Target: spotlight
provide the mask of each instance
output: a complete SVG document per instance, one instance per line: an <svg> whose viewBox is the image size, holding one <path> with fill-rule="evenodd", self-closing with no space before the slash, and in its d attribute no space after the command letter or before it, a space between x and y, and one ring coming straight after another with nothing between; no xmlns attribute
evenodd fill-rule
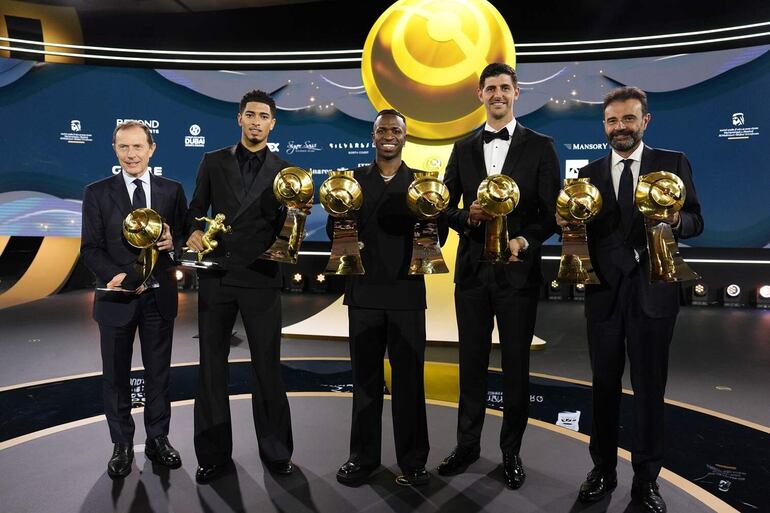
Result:
<svg viewBox="0 0 770 513"><path fill-rule="evenodd" d="M181 270L177 269L175 272L176 281L179 283L179 282L183 282L184 278L184 274Z"/></svg>
<svg viewBox="0 0 770 513"><path fill-rule="evenodd" d="M177 268L174 274L177 284L178 290L195 289L197 288L197 275L195 271L182 268Z"/></svg>
<svg viewBox="0 0 770 513"><path fill-rule="evenodd" d="M699 282L694 285L691 289L690 296L691 304L695 306L707 306L716 302L712 299L710 299L709 288L705 283Z"/></svg>
<svg viewBox="0 0 770 513"><path fill-rule="evenodd" d="M728 307L739 307L743 306L741 299L741 287L737 284L731 284L726 286L723 290L722 298L723 306Z"/></svg>
<svg viewBox="0 0 770 513"><path fill-rule="evenodd" d="M289 292L303 292L305 285L305 277L301 273L297 272L292 275L289 285Z"/></svg>
<svg viewBox="0 0 770 513"><path fill-rule="evenodd" d="M770 285L758 286L755 292L755 307L765 309L770 309Z"/></svg>
<svg viewBox="0 0 770 513"><path fill-rule="evenodd" d="M572 299L576 301L585 301L585 292L586 288L585 284L580 283L572 285Z"/></svg>
<svg viewBox="0 0 770 513"><path fill-rule="evenodd" d="M314 292L323 293L327 291L328 282L327 277L322 273L318 273L313 280L310 285L311 289Z"/></svg>
<svg viewBox="0 0 770 513"><path fill-rule="evenodd" d="M556 280L552 280L548 286L547 296L549 300L563 300L569 298L569 287L560 283L560 282Z"/></svg>

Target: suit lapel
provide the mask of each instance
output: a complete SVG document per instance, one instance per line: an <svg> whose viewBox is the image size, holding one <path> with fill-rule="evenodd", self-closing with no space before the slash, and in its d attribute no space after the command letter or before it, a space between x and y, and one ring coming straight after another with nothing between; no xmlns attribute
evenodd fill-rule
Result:
<svg viewBox="0 0 770 513"><path fill-rule="evenodd" d="M655 151L646 144L643 149L642 157L640 163L639 178L654 171L657 171L657 161ZM638 208L634 208L634 220L632 224L635 227L637 223L642 219L642 215Z"/></svg>
<svg viewBox="0 0 770 513"><path fill-rule="evenodd" d="M265 189L272 186L275 177L282 166L281 161L268 149L265 155L265 161L251 185L249 189L245 194L241 193L241 204L233 219L233 221L237 218L263 193ZM243 191L242 179L238 170L238 178L240 185L240 190Z"/></svg>
<svg viewBox="0 0 770 513"><path fill-rule="evenodd" d="M483 148L483 126L477 133L475 137L471 142L472 154L472 161L474 164L475 171L478 180L476 184L477 185L484 179L487 177L486 167ZM475 188L474 193L475 195Z"/></svg>
<svg viewBox="0 0 770 513"><path fill-rule="evenodd" d="M165 203L166 196L162 181L151 174L150 176L151 206L152 209L162 215L162 208Z"/></svg>
<svg viewBox="0 0 770 513"><path fill-rule="evenodd" d="M229 149L229 156L222 161L222 173L225 180L227 182L238 202L242 205L244 201L245 195L242 178L236 154L237 145L235 145Z"/></svg>
<svg viewBox="0 0 770 513"><path fill-rule="evenodd" d="M514 131L512 135L510 144L501 172L501 174L512 176L517 163L523 153L524 146L523 144L526 140L526 135L525 128L517 121Z"/></svg>
<svg viewBox="0 0 770 513"><path fill-rule="evenodd" d="M127 190L123 176L123 171L122 171L113 178L110 184L110 195L112 200L119 210L121 217L124 218L133 210L129 199Z"/></svg>

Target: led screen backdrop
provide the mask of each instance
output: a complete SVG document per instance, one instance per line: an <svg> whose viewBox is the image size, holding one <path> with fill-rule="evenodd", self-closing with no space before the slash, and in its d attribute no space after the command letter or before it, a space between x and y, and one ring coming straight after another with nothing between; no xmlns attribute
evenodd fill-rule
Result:
<svg viewBox="0 0 770 513"><path fill-rule="evenodd" d="M82 66L0 59L0 235L80 235L80 202L84 185L118 171L109 141L117 120L139 119L154 131L158 147L151 164L155 173L183 182L189 200L202 153L237 143L240 133L235 121L238 100L245 91L256 87L272 92L279 106L278 123L270 138L272 148L284 159L312 171L318 187L329 170L356 167L374 159L369 136L375 112L365 93L359 69L308 71L184 71ZM767 171L767 131L770 127L770 103L765 99L770 87L770 47L766 46L694 54L605 61L527 64L518 65L522 95L514 111L523 124L554 137L564 175L607 153L601 122L601 98L607 90L618 85L636 85L648 91L653 118L644 140L649 145L685 151L691 160L707 227L699 238L686 241L695 247L770 247L770 176ZM324 212L317 204L308 221L308 241L326 241ZM414 167L424 167L422 162L407 162Z"/></svg>

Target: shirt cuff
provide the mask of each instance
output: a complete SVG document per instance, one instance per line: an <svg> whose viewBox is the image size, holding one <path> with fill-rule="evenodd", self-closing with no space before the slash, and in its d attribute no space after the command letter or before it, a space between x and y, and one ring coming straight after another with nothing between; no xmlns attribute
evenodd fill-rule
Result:
<svg viewBox="0 0 770 513"><path fill-rule="evenodd" d="M526 251L529 247L529 243L528 243L527 239L522 236L517 236L516 238L520 243L522 247L521 249L522 251Z"/></svg>

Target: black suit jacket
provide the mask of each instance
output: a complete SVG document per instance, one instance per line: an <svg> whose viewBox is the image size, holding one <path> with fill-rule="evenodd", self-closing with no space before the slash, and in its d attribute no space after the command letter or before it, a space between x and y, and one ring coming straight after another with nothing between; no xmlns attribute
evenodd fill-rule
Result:
<svg viewBox="0 0 770 513"><path fill-rule="evenodd" d="M403 162L395 175L387 185L380 175L379 170L374 164L356 169L353 176L360 184L363 194L362 208L354 213L359 233L359 242L364 243L360 253L366 274L349 276L346 283L344 304L354 307L400 310L417 310L426 308L425 286L423 276L408 276L412 252L414 227L417 220L407 207L407 189L414 179L414 171ZM445 220L438 218L440 242L445 241L448 231ZM330 215L327 221L327 233L332 237L333 219Z"/></svg>
<svg viewBox="0 0 770 513"><path fill-rule="evenodd" d="M634 248L640 256L639 283L639 299L646 315L655 318L675 316L679 309L679 284L650 283L644 218L638 209L634 209L634 220L627 234L623 229L611 175L611 154L587 165L580 170L579 177L588 177L601 193L603 201L602 210L586 225L591 261L602 284L586 286L585 312L589 320L603 320L611 314L622 274L620 266L624 259L634 258ZM686 190L686 199L683 207L680 211L681 225L673 234L678 238L684 239L699 235L703 229L703 221L688 159L683 153L644 146L640 166L640 176L656 171L668 171L676 174L683 180Z"/></svg>
<svg viewBox="0 0 770 513"><path fill-rule="evenodd" d="M124 179L122 173L90 184L85 188L82 211L81 255L86 266L94 273L98 287L103 287L116 275L123 272L128 273L123 282L123 288L136 288L142 280L133 267L141 250L129 245L122 235L123 220L132 210ZM151 197L149 206L163 217L164 221L170 226L175 248L180 248L184 244L186 199L181 183L150 174ZM93 318L101 324L112 326L122 326L128 323L135 313L138 295L96 291L94 299ZM159 311L164 319L173 319L177 313L177 286L174 274L175 266L172 256L169 252L161 252L153 274L160 286L148 292L155 294Z"/></svg>
<svg viewBox="0 0 770 513"><path fill-rule="evenodd" d="M218 246L213 253L213 260L223 266L222 283L227 285L257 288L281 288L282 276L277 263L259 258L262 253L270 247L281 227L286 215L285 210L275 198L272 188L274 178L280 170L291 165L267 150L264 163L247 192L244 188L238 161L235 152L237 145L210 152L205 154L199 166L195 190L188 213L191 232L197 229L205 230L205 222L195 221L195 217L212 216L219 213L226 215L225 224L232 226L232 234L221 233L217 236ZM201 271L200 277L218 272Z"/></svg>
<svg viewBox="0 0 770 513"><path fill-rule="evenodd" d="M520 190L520 201L516 209L507 216L509 237L523 236L529 243L528 251L519 255L523 262L504 265L505 275L511 285L517 287L540 284L542 280L541 262L541 246L555 231L555 204L559 189L559 162L552 139L529 129L517 122L501 173L513 177ZM447 167L444 181L450 192L450 205L447 211L449 225L460 234L454 281L457 285L471 281L477 272L484 245L485 224L472 228L468 227L469 207L476 198L478 186L487 176L484 158L482 129L455 143ZM462 198L463 208L458 207Z"/></svg>

